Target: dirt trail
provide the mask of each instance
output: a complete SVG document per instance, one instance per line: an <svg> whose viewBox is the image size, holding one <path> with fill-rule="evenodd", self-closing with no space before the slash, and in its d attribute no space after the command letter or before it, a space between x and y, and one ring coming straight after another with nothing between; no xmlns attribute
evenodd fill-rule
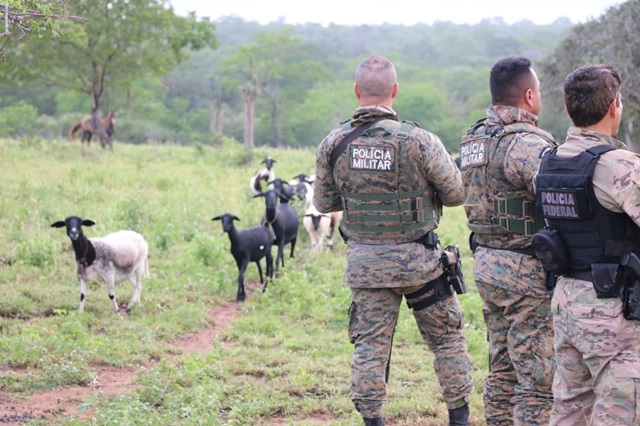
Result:
<svg viewBox="0 0 640 426"><path fill-rule="evenodd" d="M66 416L75 415L85 418L90 418L94 412L94 408L90 405L84 412L79 412L79 407L93 395L98 392L109 395L124 393L139 387L135 383L139 370L134 370L101 365L91 366L96 374L95 379L87 386L74 386L66 387L52 391L33 394L25 399L17 400L10 395L0 395L0 425L5 426L9 425L18 426L29 420L38 419L51 419L55 416ZM196 333L187 334L169 344L181 349L182 354L197 353L203 353L211 349L211 342L218 341L224 345L220 338L221 334L233 321L241 310L241 306L234 302L230 302L211 309L209 314L213 320L211 325ZM142 368L152 368L151 364Z"/></svg>

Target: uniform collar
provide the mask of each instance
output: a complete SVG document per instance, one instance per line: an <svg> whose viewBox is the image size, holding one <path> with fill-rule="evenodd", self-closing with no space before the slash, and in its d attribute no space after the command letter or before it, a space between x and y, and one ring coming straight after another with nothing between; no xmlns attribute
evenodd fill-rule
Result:
<svg viewBox="0 0 640 426"><path fill-rule="evenodd" d="M363 124L370 122L379 117L385 116L392 120L398 121L398 117L396 112L392 108L380 105L369 105L367 106L362 106L356 109L353 113L351 123L352 127L357 127Z"/></svg>
<svg viewBox="0 0 640 426"><path fill-rule="evenodd" d="M522 109L516 107L503 105L493 105L487 109L487 117L489 122L504 125L515 123L527 123L538 127L538 117L534 114Z"/></svg>
<svg viewBox="0 0 640 426"><path fill-rule="evenodd" d="M626 145L622 142L610 136L605 135L601 133L589 130L583 128L571 126L567 133L566 143L574 141L589 141L593 142L594 147L596 145L606 144L614 146L618 148L626 149Z"/></svg>

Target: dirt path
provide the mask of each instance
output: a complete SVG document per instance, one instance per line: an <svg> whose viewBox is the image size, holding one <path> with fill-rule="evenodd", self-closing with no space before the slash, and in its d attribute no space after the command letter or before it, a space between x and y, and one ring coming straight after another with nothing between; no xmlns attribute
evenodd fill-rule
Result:
<svg viewBox="0 0 640 426"><path fill-rule="evenodd" d="M140 387L134 384L140 370L134 370L101 365L91 366L96 374L95 379L87 386L76 386L66 387L52 391L33 394L21 401L7 395L0 395L0 425L20 426L25 421L36 419L50 419L56 416L64 416L77 415L83 418L90 418L94 413L95 408L89 405L83 408L82 403L98 392L109 395L124 393ZM170 344L181 350L182 354L195 353L203 353L210 350L212 341L219 341L224 345L220 338L221 334L233 321L242 309L236 302L230 302L211 309L209 314L213 320L211 325L196 333L192 333L182 336ZM148 365L143 368L153 367L153 365ZM81 406L85 411L79 412Z"/></svg>

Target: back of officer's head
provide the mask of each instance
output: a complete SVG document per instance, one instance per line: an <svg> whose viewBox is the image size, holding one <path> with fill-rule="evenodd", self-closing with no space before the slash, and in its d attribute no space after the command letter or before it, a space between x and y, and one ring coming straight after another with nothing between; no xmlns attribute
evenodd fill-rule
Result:
<svg viewBox="0 0 640 426"><path fill-rule="evenodd" d="M564 86L565 105L569 116L576 127L587 127L598 123L605 117L612 101L620 103L619 97L621 82L619 75L612 66L604 65L586 65L575 70L565 78Z"/></svg>
<svg viewBox="0 0 640 426"><path fill-rule="evenodd" d="M363 61L357 68L355 75L355 82L359 89L361 96L368 98L382 98L391 97L393 92L394 86L397 81L397 74L394 66L387 58L380 56L371 56Z"/></svg>
<svg viewBox="0 0 640 426"><path fill-rule="evenodd" d="M502 59L495 63L490 72L490 89L493 105L504 105L517 106L521 100L526 90L534 88L535 79L531 67L531 62L528 58L522 57L508 57Z"/></svg>

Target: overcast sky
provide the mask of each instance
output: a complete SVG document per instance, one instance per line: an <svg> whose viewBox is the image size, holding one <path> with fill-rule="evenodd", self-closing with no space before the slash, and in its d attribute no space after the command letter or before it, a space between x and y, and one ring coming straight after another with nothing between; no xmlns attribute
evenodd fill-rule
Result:
<svg viewBox="0 0 640 426"><path fill-rule="evenodd" d="M525 19L530 20L537 24L548 24L560 17L567 17L574 23L583 22L602 15L608 7L618 5L625 2L620 0L547 0L525 1L501 0L393 0L389 3L366 0L322 0L318 1L292 0L170 0L177 14L184 15L190 11L195 11L198 17L208 17L214 21L221 17L234 15L249 21L257 21L264 24L282 19L288 24L319 23L326 26L330 23L344 25L381 24L385 23L411 25L418 23L430 24L436 21L450 21L456 23L476 24L483 18L501 17L509 24Z"/></svg>

